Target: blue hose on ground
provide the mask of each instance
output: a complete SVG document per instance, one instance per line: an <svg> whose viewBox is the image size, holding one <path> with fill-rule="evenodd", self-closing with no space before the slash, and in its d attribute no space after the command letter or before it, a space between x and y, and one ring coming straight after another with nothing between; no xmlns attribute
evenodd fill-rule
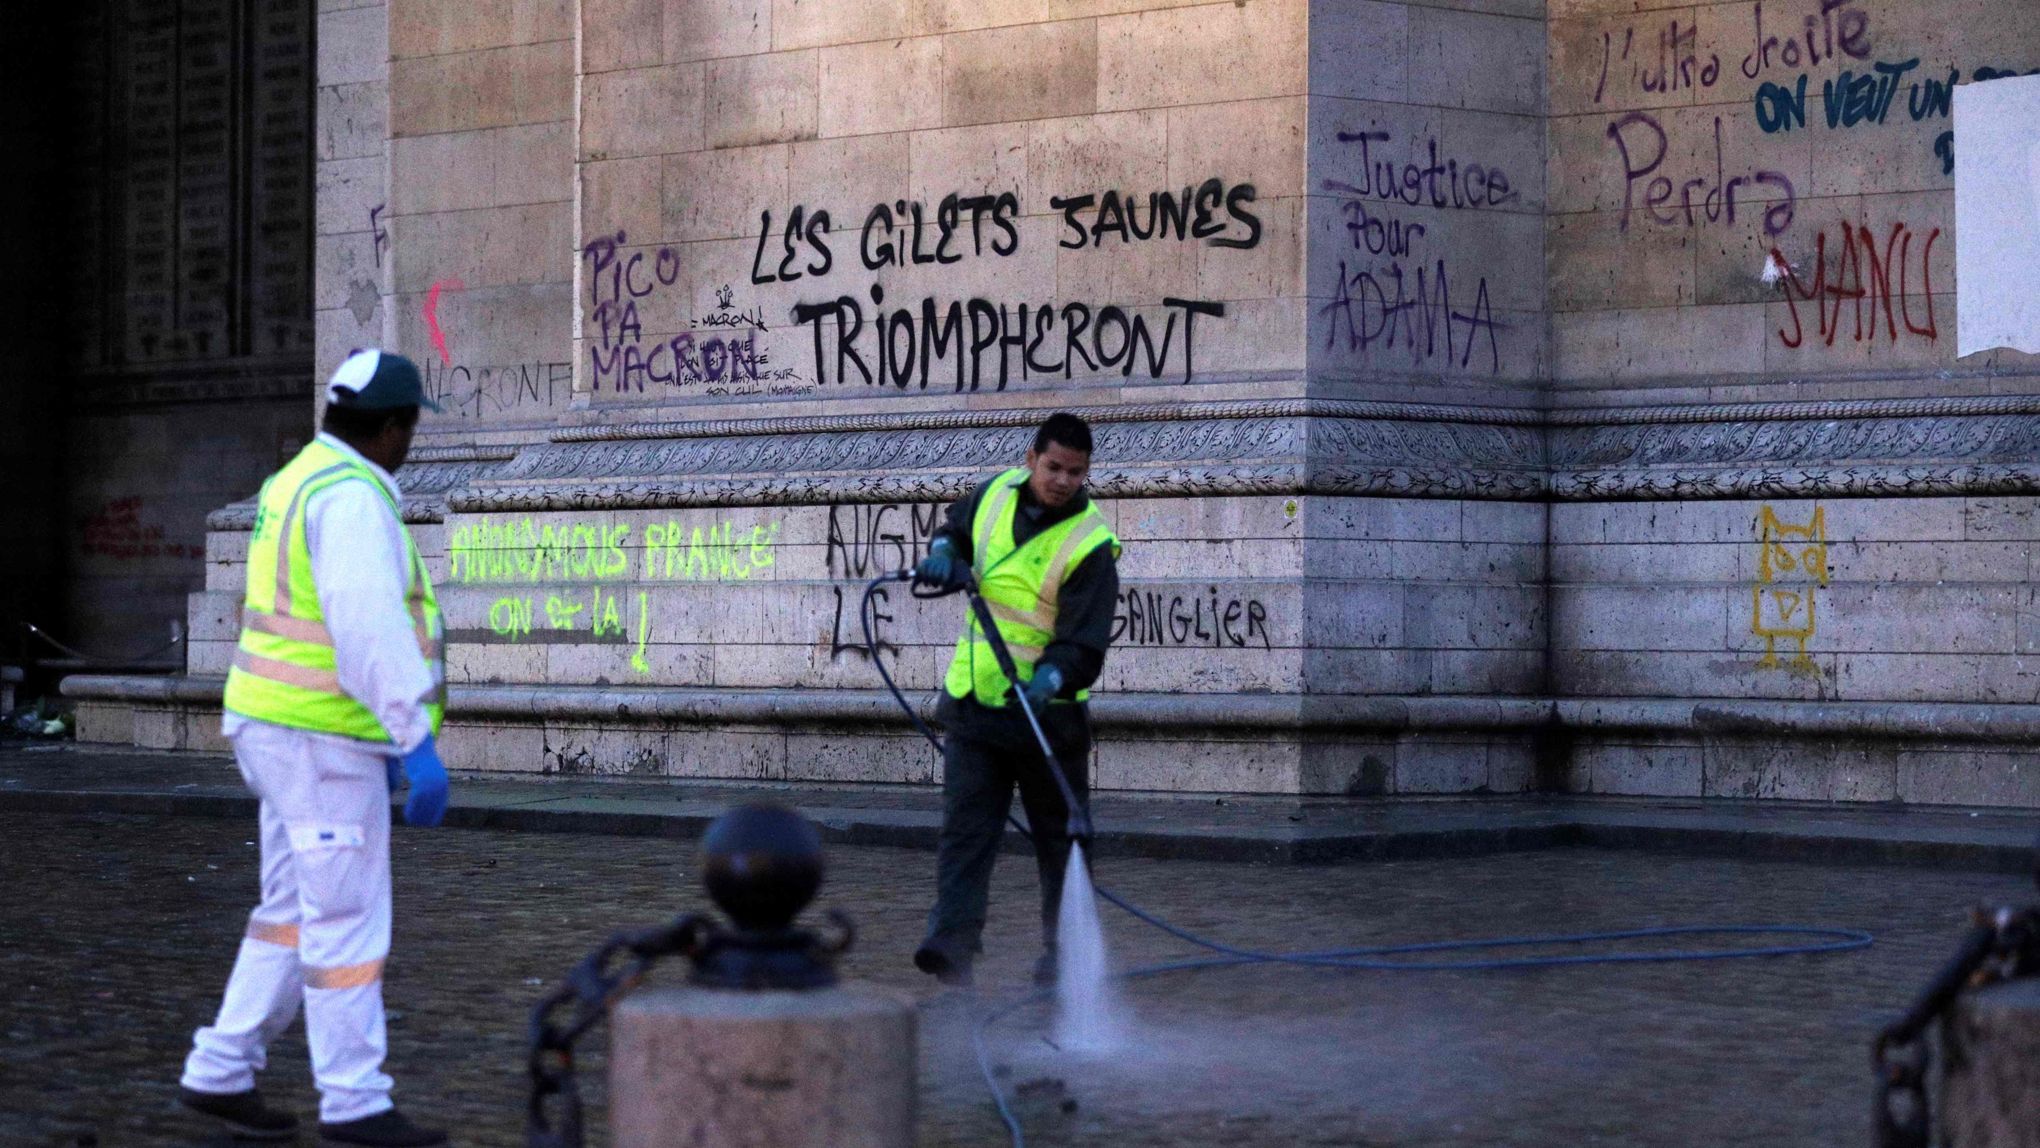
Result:
<svg viewBox="0 0 2040 1148"><path fill-rule="evenodd" d="M1124 979L1138 979L1172 973L1273 963L1321 968L1390 972L1493 971L1623 963L1676 962L1833 953L1866 948L1874 943L1874 935L1862 930L1784 925L1678 926L1571 935L1478 939L1292 953L1272 953L1243 949L1196 935L1158 917L1100 886L1096 893L1138 919L1184 941L1222 954L1140 966L1118 975ZM1471 960L1406 962L1380 959L1402 954L1588 944L1643 938L1699 935L1766 935L1823 938L1809 943L1742 948L1633 953L1595 953ZM973 1043L982 1077L1015 1148L1025 1148L1024 1133L995 1076L985 1036L993 1024L1052 995L1052 989L1038 989L992 1009L973 1028Z"/></svg>
<svg viewBox="0 0 2040 1148"><path fill-rule="evenodd" d="M1100 885L1096 894L1143 922L1185 942L1219 955L1139 966L1117 975L1126 980L1174 973L1265 964L1382 972L1497 971L1612 964L1686 962L1836 953L1869 947L1875 942L1872 933L1853 929L1785 925L1674 926L1564 935L1490 938L1288 953L1251 950L1207 938L1164 920ZM1803 943L1651 952L1592 953L1446 960L1395 960L1407 955L1585 945L1679 936L1766 936L1816 938ZM972 1029L980 1071L1015 1148L1025 1148L1023 1131L994 1075L985 1036L992 1025L1027 1006L1049 998L1051 990L1039 989L993 1008ZM900 691L878 654L871 628L873 594L888 581L907 581L908 571L875 578L867 588L860 612L873 665L914 726L941 754L941 744ZM1021 834L1031 837L1026 826L1009 816L1008 820Z"/></svg>

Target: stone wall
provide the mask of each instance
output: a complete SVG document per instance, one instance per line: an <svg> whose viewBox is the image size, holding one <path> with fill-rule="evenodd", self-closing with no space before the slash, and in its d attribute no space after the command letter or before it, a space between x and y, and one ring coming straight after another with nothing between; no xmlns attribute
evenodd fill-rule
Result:
<svg viewBox="0 0 2040 1148"><path fill-rule="evenodd" d="M1314 392L1362 398L1523 407L1536 405L1547 373L1546 338L1544 105L1545 0L1406 5L1349 1L1312 4L1309 168L1310 362Z"/></svg>
<svg viewBox="0 0 2040 1148"><path fill-rule="evenodd" d="M1552 12L1549 155L1552 402L1563 411L1552 449L1563 493L1640 500L1559 504L1553 513L1553 689L1576 696L1771 698L1852 704L2030 704L2040 699L2031 658L2031 480L2037 359L2007 351L1955 358L1951 85L2040 68L2040 10L2029 4L1786 3L1665 6L1577 3ZM1691 733L1678 737L1628 735L1600 753L1595 789L2033 804L2014 749L1805 738L1782 746L1714 743Z"/></svg>
<svg viewBox="0 0 2040 1148"><path fill-rule="evenodd" d="M1955 359L1951 86L2040 68L2040 7L2003 0L1956 0L1931 6L1895 0L1739 0L1695 5L1572 0L1552 11L1548 174L1553 385L1556 403L1737 401L2028 392L2035 357L2006 352Z"/></svg>
<svg viewBox="0 0 2040 1148"><path fill-rule="evenodd" d="M1929 15L1896 0L1780 0L1663 6L1593 0L900 3L895 0L494 0L485 19L454 19L424 0L328 1L321 18L319 363L381 339L425 361L442 402L405 477L408 514L446 591L455 718L447 749L467 769L928 782L937 767L875 687L874 655L921 699L937 684L961 611L884 591L873 653L857 618L865 581L914 559L943 505L1021 455L1044 408L1082 408L1100 432L1094 487L1127 546L1115 644L1100 691L1098 783L1119 788L1368 793L1589 792L2040 804L2018 767L2040 710L2026 670L2040 413L2031 358L1994 354L1955 362L1947 85L2040 66L2040 9L1970 0ZM207 591L193 598L192 680L165 694L105 685L92 721L109 735L197 745L187 713L232 653L245 505L214 514Z"/></svg>

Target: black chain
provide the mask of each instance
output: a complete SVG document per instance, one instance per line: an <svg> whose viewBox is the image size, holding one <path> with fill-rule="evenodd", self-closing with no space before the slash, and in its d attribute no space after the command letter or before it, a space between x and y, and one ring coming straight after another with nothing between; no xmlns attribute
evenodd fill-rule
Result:
<svg viewBox="0 0 2040 1148"><path fill-rule="evenodd" d="M617 934L571 969L562 985L537 1003L531 1017L529 1071L531 1080L526 1139L527 1148L584 1148L583 1110L574 1061L574 1042L606 1017L617 1000L636 986L657 962L668 956L698 954L713 926L707 918L689 913L660 928ZM560 1024L555 1015L570 1005L575 1006L571 1018ZM548 1101L558 1097L557 1120L548 1115ZM618 969L610 967L625 953L630 959Z"/></svg>
<svg viewBox="0 0 2040 1148"><path fill-rule="evenodd" d="M1931 1116L1925 1081L1931 1058L1926 1036L1931 1025L1946 1012L1965 989L2040 972L2040 908L2017 909L1977 909L1972 928L1957 951L1924 990L1905 1015L1879 1033L1872 1050L1878 1085L1874 1114L1877 1148L1930 1148Z"/></svg>

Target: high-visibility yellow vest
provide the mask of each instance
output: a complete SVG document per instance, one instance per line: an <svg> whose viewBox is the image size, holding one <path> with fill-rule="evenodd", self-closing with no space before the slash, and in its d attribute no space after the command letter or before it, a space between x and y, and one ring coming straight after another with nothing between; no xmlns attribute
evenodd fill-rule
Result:
<svg viewBox="0 0 2040 1148"><path fill-rule="evenodd" d="M1067 574L1098 548L1109 545L1115 558L1122 552L1120 543L1095 504L1030 538L1024 546L1014 546L1013 529L1020 490L1030 478L1027 469L1017 467L998 476L980 499L972 524L973 569L982 595L1023 681L1032 679L1035 663L1054 636L1060 591ZM945 687L951 698L971 697L987 707L1003 707L1009 685L973 612L947 671ZM1087 690L1076 693L1078 702L1089 698Z"/></svg>
<svg viewBox="0 0 2040 1148"><path fill-rule="evenodd" d="M358 459L316 439L263 485L248 553L247 577L238 650L225 687L224 708L242 716L282 726L385 743L392 739L370 709L343 691L338 679L333 640L324 623L307 542L305 508L311 496L340 482L364 481L382 495L398 518L411 571L407 602L421 651L431 670L435 693L426 702L435 735L444 713L443 623L430 577L388 488Z"/></svg>

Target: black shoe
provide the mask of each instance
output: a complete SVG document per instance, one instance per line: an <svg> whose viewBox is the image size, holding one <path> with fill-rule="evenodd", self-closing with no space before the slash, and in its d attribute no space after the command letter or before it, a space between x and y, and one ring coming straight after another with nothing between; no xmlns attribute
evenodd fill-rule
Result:
<svg viewBox="0 0 2040 1148"><path fill-rule="evenodd" d="M328 1143L372 1146L376 1148L427 1148L448 1143L446 1131L418 1127L396 1109L392 1108L371 1116L343 1123L320 1123L321 1139Z"/></svg>
<svg viewBox="0 0 2040 1148"><path fill-rule="evenodd" d="M1057 949L1051 946L1045 949L1036 962L1033 973L1033 984L1039 988L1051 988L1057 985L1059 978L1059 955Z"/></svg>
<svg viewBox="0 0 2040 1148"><path fill-rule="evenodd" d="M180 1086L178 1099L186 1107L224 1123L236 1138L267 1141L286 1140L295 1136L299 1122L295 1115L267 1107L257 1089L225 1094L207 1093Z"/></svg>
<svg viewBox="0 0 2040 1148"><path fill-rule="evenodd" d="M972 955L961 944L941 938L929 938L914 953L913 961L917 969L936 977L941 984L957 987L968 987L972 985Z"/></svg>

